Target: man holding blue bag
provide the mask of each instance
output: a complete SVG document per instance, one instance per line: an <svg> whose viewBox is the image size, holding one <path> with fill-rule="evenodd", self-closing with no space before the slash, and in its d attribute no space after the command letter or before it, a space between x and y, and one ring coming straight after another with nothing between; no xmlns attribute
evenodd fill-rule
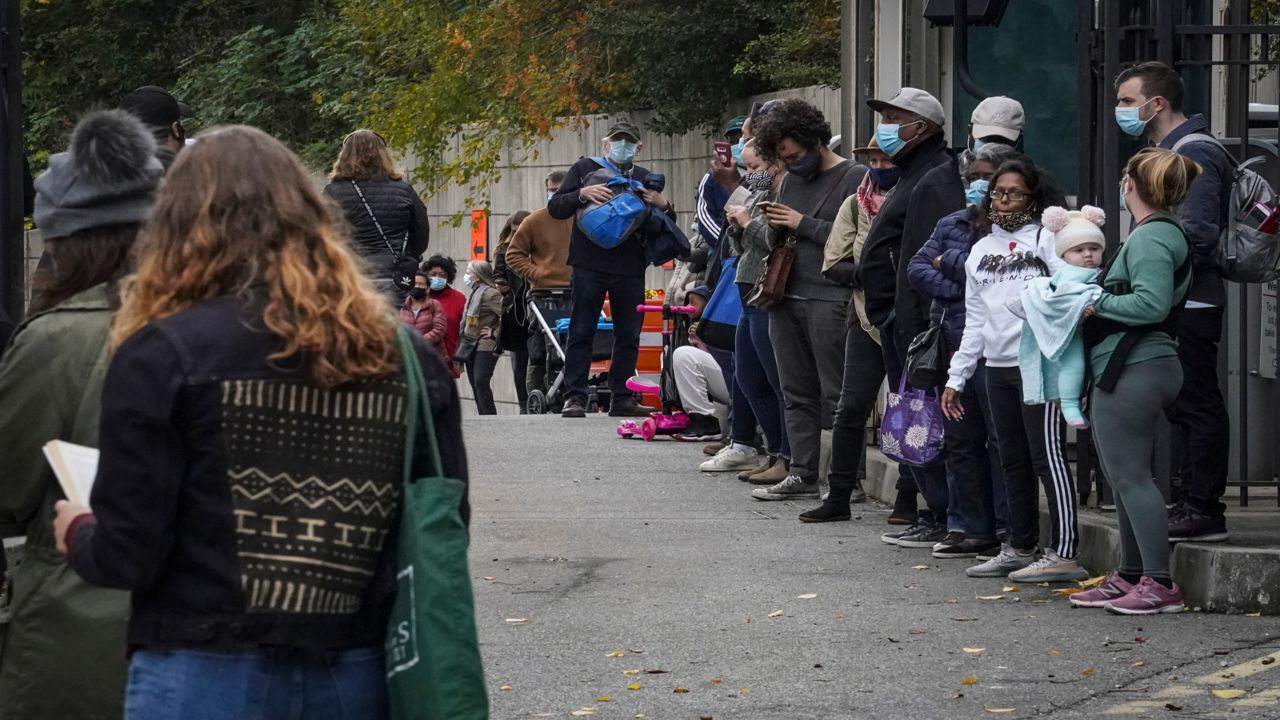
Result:
<svg viewBox="0 0 1280 720"><path fill-rule="evenodd" d="M610 298L614 327L614 341L610 371L611 417L644 417L649 413L626 387L626 381L635 374L643 316L635 308L644 303L646 256L640 221L630 222L653 206L675 219L675 209L663 194L663 177L634 163L643 148L639 129L626 118L618 118L609 128L601 144L602 156L581 158L570 167L558 191L548 203L548 214L557 219L576 218L571 236L568 263L572 268L571 284L573 305L565 361L566 400L561 416L584 418L589 391L588 380L594 336L606 294Z"/></svg>

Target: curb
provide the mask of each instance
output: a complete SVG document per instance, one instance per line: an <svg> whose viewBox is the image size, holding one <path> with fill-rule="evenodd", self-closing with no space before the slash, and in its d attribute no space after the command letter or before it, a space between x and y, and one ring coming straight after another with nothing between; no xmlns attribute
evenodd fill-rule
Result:
<svg viewBox="0 0 1280 720"><path fill-rule="evenodd" d="M1173 547L1170 560L1172 573L1182 588L1187 607L1221 613L1260 613L1280 616L1280 549L1247 547L1205 543L1181 543ZM1077 515L1080 540L1079 561L1094 575L1110 572L1115 566L1119 557L1120 537L1115 514L1082 507ZM867 476L863 486L869 497L893 505L899 469L875 448L867 447ZM1047 510L1042 503L1040 529L1046 536L1050 525Z"/></svg>

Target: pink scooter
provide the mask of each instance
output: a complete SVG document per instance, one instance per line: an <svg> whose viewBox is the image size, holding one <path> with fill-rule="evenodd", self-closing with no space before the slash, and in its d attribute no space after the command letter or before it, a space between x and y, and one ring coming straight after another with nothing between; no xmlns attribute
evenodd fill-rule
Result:
<svg viewBox="0 0 1280 720"><path fill-rule="evenodd" d="M650 442L660 435L677 435L689 427L689 418L680 408L678 394L672 372L674 351L687 337L696 308L692 306L661 306L639 305L636 311L644 313L663 313L663 341L662 366L658 386L645 383L634 377L627 379L626 388L635 393L660 395L663 411L651 413L649 417L639 423L629 420L621 422L616 431L621 438L630 438L637 435Z"/></svg>

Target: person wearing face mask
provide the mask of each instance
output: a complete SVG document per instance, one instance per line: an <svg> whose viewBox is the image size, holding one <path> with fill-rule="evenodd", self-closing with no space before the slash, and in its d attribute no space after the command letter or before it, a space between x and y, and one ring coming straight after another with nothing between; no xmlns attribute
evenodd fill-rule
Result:
<svg viewBox="0 0 1280 720"><path fill-rule="evenodd" d="M999 549L998 537L1007 529L1007 497L996 443L991 409L987 400L985 359L980 359L960 399L970 411L957 420L945 419L945 463L948 489L947 536L933 547L933 556L942 559L979 557ZM945 346L951 353L960 347L965 327L965 264L973 246L981 237L978 220L993 176L1002 163L1013 158L1027 160L1010 145L990 142L974 153L967 169L969 207L950 214L940 220L929 240L909 261L908 279L914 288L931 300L930 323L941 327Z"/></svg>
<svg viewBox="0 0 1280 720"><path fill-rule="evenodd" d="M884 375L882 354L878 342L878 333L865 322L865 312L860 289L852 287L853 312L849 313L844 339L844 361L840 395L833 419L831 462L829 475L830 491L819 507L800 513L799 520L806 523L842 521L851 519L850 502L865 502L866 494L857 480L865 464L865 425L874 407ZM897 169L888 155L882 152L873 136L865 146L853 149L855 156L866 158L869 170L854 194L845 200L838 213L825 248L823 270L826 277L847 286L853 286L856 266L869 226L880 210L887 194L898 182ZM909 481L910 476L903 472L901 481ZM893 522L907 519L892 517Z"/></svg>
<svg viewBox="0 0 1280 720"><path fill-rule="evenodd" d="M727 166L721 165L719 156L713 156L707 172L700 181L695 197L695 224L698 235L709 248L715 250L724 227L725 207L731 193L738 187L743 166L742 155L746 140L742 130L747 116L736 116L723 127L722 138L731 145L731 163Z"/></svg>
<svg viewBox="0 0 1280 720"><path fill-rule="evenodd" d="M1181 484L1174 484L1175 510L1170 514L1169 531L1171 541L1221 542L1229 538L1221 497L1225 493L1230 449L1230 420L1218 382L1218 346L1222 336L1226 299L1225 285L1214 261L1221 230L1228 221L1228 206L1234 171L1234 160L1210 134L1206 118L1198 113L1188 117L1183 110L1184 90L1182 80L1173 68L1158 62L1145 62L1123 71L1116 79L1116 119L1123 132L1189 158L1203 169L1191 184L1185 199L1174 209L1192 247L1193 279L1177 334L1178 355L1186 380L1175 402L1166 411L1166 416L1180 433L1182 452Z"/></svg>
<svg viewBox="0 0 1280 720"><path fill-rule="evenodd" d="M444 306L437 300L429 297L430 279L425 271L420 271L415 275L414 287L409 290L404 304L399 311L401 322L418 332L440 355L445 362L451 364L451 356L446 354L447 321Z"/></svg>
<svg viewBox="0 0 1280 720"><path fill-rule="evenodd" d="M446 320L445 355L448 360L447 364L453 369L455 378L460 376L460 371L452 362L458 344L463 315L467 302L467 296L451 287L457 272L456 265L451 259L441 255L433 255L422 264L421 269L426 275L428 283L428 297L438 301L443 306Z"/></svg>
<svg viewBox="0 0 1280 720"><path fill-rule="evenodd" d="M823 435L830 432L841 389L844 366L844 339L850 290L822 275L824 248L838 212L845 199L854 194L866 172L865 167L839 157L826 148L832 134L828 121L816 107L796 98L780 102L752 124L755 145L763 161L783 164L787 171L778 186L776 201L764 207L771 244L792 243L795 256L781 301L769 307L769 335L775 352L783 396L791 462L788 475L775 485L754 490L751 495L758 500L779 500L818 495Z"/></svg>
<svg viewBox="0 0 1280 720"><path fill-rule="evenodd" d="M610 415L614 417L644 417L649 414L625 384L635 373L642 319L636 307L644 303L646 259L643 238L636 232L612 249L605 249L588 238L575 223L571 234L567 264L572 267L571 284L573 306L565 355L564 379L566 399L561 416L569 418L584 418L589 394L588 377L595 332L606 294L610 296L614 331L610 374ZM573 218L586 205L604 203L614 197L601 175L616 174L642 184L651 171L634 162L643 149L638 128L628 120L620 118L609 127L601 143L602 163L590 157L580 158L567 172L559 190L548 203L548 212L554 218L565 220ZM674 206L662 192L643 187L636 192L649 205L675 218Z"/></svg>
<svg viewBox="0 0 1280 720"><path fill-rule="evenodd" d="M972 111L968 130L966 146L959 155L960 167L965 170L980 149L992 144L1009 146L1021 152L1024 144L1025 115L1021 102L1001 95L983 99Z"/></svg>
<svg viewBox="0 0 1280 720"><path fill-rule="evenodd" d="M486 261L471 261L464 275L464 283L471 291L466 305L462 328L463 335L475 339L475 348L470 357L460 359L456 354L454 360L455 364L465 367L469 383L480 415L493 415L497 414L491 386L492 379L497 360L501 356L502 294L497 288L492 266Z"/></svg>
<svg viewBox="0 0 1280 720"><path fill-rule="evenodd" d="M769 249L767 220L759 203L774 200L785 171L780 163L767 163L759 156L753 139L748 141L742 155L746 167L741 186L751 193L744 204L727 206L728 238L737 259L736 284L743 308L735 334L734 365L734 380L764 433L767 455L763 464L755 464L755 448L727 446L722 452L729 454L726 459L714 458L721 466L731 459L752 461L737 475L740 480L758 485L775 485L787 477L790 450L784 418L785 407L773 345L769 337L769 311L753 307L745 302L752 289L752 284Z"/></svg>
<svg viewBox="0 0 1280 720"><path fill-rule="evenodd" d="M960 398L975 372L980 358L986 358L987 391L1008 493L1009 511L1009 538L994 557L965 571L971 578L1007 577L1016 582L1070 582L1088 577L1077 559L1078 536L1076 514L1077 499L1065 452L1065 426L1059 407L1053 403L1025 404L1018 357L1023 323L1011 308L1031 279L1053 274L1067 265L1055 252L1055 236L1038 225L1040 212L1046 207L1062 205L1066 199L1046 172L1024 160L1015 159L1003 163L991 181L992 188L972 223L983 238L975 243L966 262L966 321L960 346L951 359L947 384L941 400L944 415L955 423L976 409ZM1039 486L1044 485L1050 519L1050 546L1039 556Z"/></svg>
<svg viewBox="0 0 1280 720"><path fill-rule="evenodd" d="M166 172L187 142L186 133L181 123L184 118L192 117L193 113L190 107L178 100L164 88L154 85L147 85L136 89L124 97L119 104L119 109L124 110L141 120L156 140L157 146L156 155Z"/></svg>
<svg viewBox="0 0 1280 720"><path fill-rule="evenodd" d="M922 247L942 217L964 207L964 192L955 155L947 147L944 135L945 115L939 100L923 90L906 87L889 100L868 100L868 105L882 116L876 132L879 148L892 158L899 171L899 180L869 228L857 269L857 281L864 290L867 319L880 333L885 371L891 386L900 380L910 340L929 326L926 298L907 282L907 262ZM906 537L913 547L929 547L946 537L947 483L944 469L940 463L927 467L899 468L915 480L915 489L905 482L899 486L893 515L909 517L916 504L916 489L924 496L927 508L915 511L916 524L880 538L891 545Z"/></svg>

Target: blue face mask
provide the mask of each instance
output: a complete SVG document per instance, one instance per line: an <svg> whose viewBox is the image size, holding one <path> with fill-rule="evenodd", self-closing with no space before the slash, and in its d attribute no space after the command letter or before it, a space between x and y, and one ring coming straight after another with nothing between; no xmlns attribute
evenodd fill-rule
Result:
<svg viewBox="0 0 1280 720"><path fill-rule="evenodd" d="M442 291L447 285L447 279L443 277L434 276L429 278L430 289L437 292Z"/></svg>
<svg viewBox="0 0 1280 720"><path fill-rule="evenodd" d="M970 205L979 205L989 189L989 181L985 179L975 179L970 184L966 192L966 199Z"/></svg>
<svg viewBox="0 0 1280 720"><path fill-rule="evenodd" d="M736 165L741 168L746 168L741 158L742 153L745 147L745 139L740 139L739 142L731 147L731 156Z"/></svg>
<svg viewBox="0 0 1280 720"><path fill-rule="evenodd" d="M623 165L631 163L635 156L637 148L637 144L624 140L610 140L608 155L609 159L618 164Z"/></svg>
<svg viewBox="0 0 1280 720"><path fill-rule="evenodd" d="M548 191L547 194L547 203L549 203L556 193L555 191Z"/></svg>
<svg viewBox="0 0 1280 720"><path fill-rule="evenodd" d="M881 123L877 125L876 134L877 143L881 151L892 157L899 153L907 143L898 136L900 128L916 124L918 121L901 125L889 123Z"/></svg>
<svg viewBox="0 0 1280 720"><path fill-rule="evenodd" d="M982 147L986 145L987 143L979 139L974 138L972 142L972 146L971 150L975 153L979 151Z"/></svg>
<svg viewBox="0 0 1280 720"><path fill-rule="evenodd" d="M887 168L872 168L867 171L870 176L873 183L879 188L886 191L895 186L899 178L899 169L895 167Z"/></svg>
<svg viewBox="0 0 1280 720"><path fill-rule="evenodd" d="M1143 121L1140 117L1140 110L1156 98L1152 98L1142 105L1135 107L1116 107L1114 112L1117 123L1123 132L1132 137L1142 137L1151 118Z"/></svg>

